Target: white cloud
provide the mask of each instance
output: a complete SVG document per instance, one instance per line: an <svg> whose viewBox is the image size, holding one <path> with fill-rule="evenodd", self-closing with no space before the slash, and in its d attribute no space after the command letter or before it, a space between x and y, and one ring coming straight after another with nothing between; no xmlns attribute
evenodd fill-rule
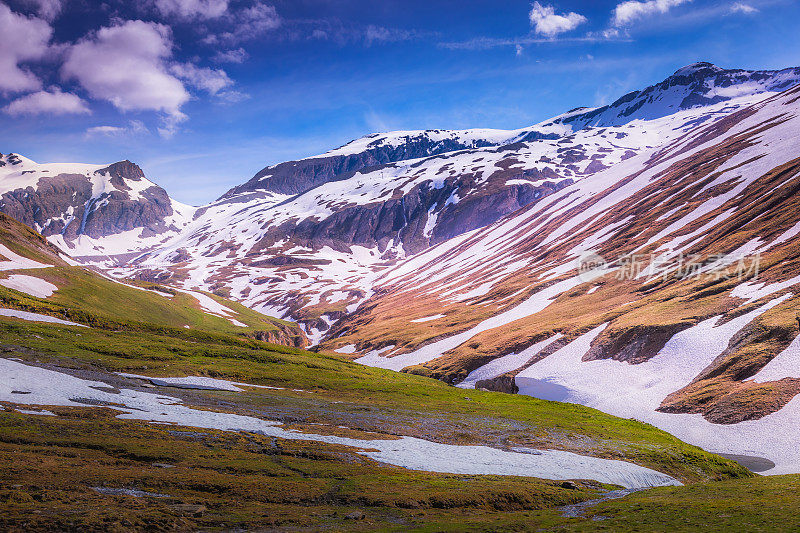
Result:
<svg viewBox="0 0 800 533"><path fill-rule="evenodd" d="M52 33L52 29L46 21L33 17L28 17L13 12L4 3L0 3L0 92L4 94L41 89L41 82L35 75L28 70L20 67L20 63L41 59L48 51L48 46Z"/></svg>
<svg viewBox="0 0 800 533"><path fill-rule="evenodd" d="M161 127L157 128L158 134L165 138L172 138L177 132L180 124L188 120L188 116L180 112L176 112L168 115L163 118Z"/></svg>
<svg viewBox="0 0 800 533"><path fill-rule="evenodd" d="M226 18L233 29L219 34L212 34L205 37L203 41L208 44L222 44L233 45L259 38L268 32L277 28L281 25L281 19L274 7L260 2L252 6L235 12L228 12Z"/></svg>
<svg viewBox="0 0 800 533"><path fill-rule="evenodd" d="M50 22L56 19L62 10L62 0L26 0L26 3L35 7L40 18L44 19Z"/></svg>
<svg viewBox="0 0 800 533"><path fill-rule="evenodd" d="M657 0L639 1L632 0L619 3L614 10L614 17L613 22L615 26L624 26L638 19L659 13L665 14L672 8L691 1L692 0Z"/></svg>
<svg viewBox="0 0 800 533"><path fill-rule="evenodd" d="M614 28L609 28L607 29L602 31L601 34L604 39L614 39L619 37L620 36L620 32L618 29Z"/></svg>
<svg viewBox="0 0 800 533"><path fill-rule="evenodd" d="M49 114L55 115L76 114L89 114L90 110L82 99L76 95L71 93L64 93L58 87L53 87L48 91L41 91L29 94L13 101L2 109L11 116Z"/></svg>
<svg viewBox="0 0 800 533"><path fill-rule="evenodd" d="M552 38L559 34L572 30L583 23L587 22L587 18L577 13L572 12L564 14L556 14L553 6L547 5L543 5L538 2L534 2L529 15L530 21L534 28L536 33Z"/></svg>
<svg viewBox="0 0 800 533"><path fill-rule="evenodd" d="M216 95L219 99L227 103L232 104L238 103L247 100L252 97L248 94L233 90L223 91Z"/></svg>
<svg viewBox="0 0 800 533"><path fill-rule="evenodd" d="M210 94L215 95L224 89L233 85L233 81L230 79L225 71L221 69L202 68L190 63L174 64L170 69L170 72L190 85L198 89L204 90Z"/></svg>
<svg viewBox="0 0 800 533"><path fill-rule="evenodd" d="M241 48L230 50L217 52L213 58L214 61L218 63L242 63L250 56L244 49L240 47Z"/></svg>
<svg viewBox="0 0 800 533"><path fill-rule="evenodd" d="M113 126L107 125L91 127L86 130L86 137L92 137L100 136L107 137L118 137L136 134L150 133L148 129L140 120L131 120L127 126Z"/></svg>
<svg viewBox="0 0 800 533"><path fill-rule="evenodd" d="M382 27L382 26L369 25L364 32L364 41L367 46L370 46L375 43L383 43L403 41L413 39L416 35L415 33L407 30Z"/></svg>
<svg viewBox="0 0 800 533"><path fill-rule="evenodd" d="M61 71L64 78L77 80L94 98L106 100L122 111L137 110L152 110L164 112L172 117L185 117L179 109L190 97L180 80L168 73L166 61L172 54L172 42L169 28L163 25L139 21L127 21L117 25L103 28L69 48Z"/></svg>
<svg viewBox="0 0 800 533"><path fill-rule="evenodd" d="M520 44L516 44L515 48L516 52L516 56L522 56L524 52L524 47Z"/></svg>
<svg viewBox="0 0 800 533"><path fill-rule="evenodd" d="M747 4L738 2L731 6L731 13L741 13L746 15L750 15L760 12L757 8Z"/></svg>
<svg viewBox="0 0 800 533"><path fill-rule="evenodd" d="M196 18L205 19L209 19L218 18L227 12L229 0L155 0L156 7L163 16L174 16L183 19L192 19Z"/></svg>

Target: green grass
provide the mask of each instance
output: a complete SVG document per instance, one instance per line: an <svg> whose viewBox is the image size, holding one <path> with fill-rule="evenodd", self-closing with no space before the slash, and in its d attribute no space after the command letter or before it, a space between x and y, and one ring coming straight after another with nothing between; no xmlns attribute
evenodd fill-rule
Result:
<svg viewBox="0 0 800 533"><path fill-rule="evenodd" d="M20 225L0 216L0 240L17 253L57 266L21 272L48 280L60 289L45 300L0 287L0 305L69 319L92 327L67 327L0 317L0 356L94 372L127 372L156 376L203 375L283 388L248 390L242 393L207 391L188 393L195 405L278 420L290 427L314 427L317 431L409 435L445 443L559 449L601 457L628 460L672 475L687 483L724 480L723 484L650 491L592 509L610 518L601 524L629 530L629 524L641 524L642 530L659 530L659 525L680 515L664 518L659 506L675 510L684 494L728 486L745 494L760 482L739 465L689 445L648 424L617 418L582 406L543 401L529 397L455 388L425 377L360 366L342 358L255 340L254 331L281 331L287 335L297 334L296 325L266 317L214 294L209 296L233 310L248 329L202 311L194 298L177 292L172 298L115 283L83 268L65 266L39 236ZM596 497L600 485L588 481L570 490L553 481L512 477L447 475L409 471L376 463L345 447L244 434L165 427L117 419L111 410L90 407L52 408L58 417L20 415L8 404L0 405L0 531L216 530L242 529L479 531L594 527L598 522L562 518L556 507ZM131 488L170 496L162 499L102 495L91 487ZM691 519L700 520L708 510L699 497ZM730 496L730 506L745 505ZM169 290L140 282L141 287Z"/></svg>
<svg viewBox="0 0 800 533"><path fill-rule="evenodd" d="M569 450L592 455L630 460L691 482L747 475L746 471L732 462L689 445L648 424L618 418L578 405L549 402L529 397L453 388L430 378L366 367L334 357L222 334L212 334L179 329L159 331L116 331L63 327L5 319L0 322L0 338L6 350L28 359L55 360L59 365L78 367L89 365L109 371L139 373L156 376L204 375L288 389L283 391L257 390L232 395L238 410L273 413L289 420L343 425L366 431L412 435L446 442L516 446L523 445ZM294 392L294 388L314 393Z"/></svg>
<svg viewBox="0 0 800 533"><path fill-rule="evenodd" d="M609 531L726 532L742 531L755 532L787 532L800 530L800 501L797 496L800 485L800 476L792 475L733 480L682 487L658 488L634 494L623 499L603 503L589 510L583 519L567 520L565 529L572 531Z"/></svg>
<svg viewBox="0 0 800 533"><path fill-rule="evenodd" d="M112 411L101 408L54 408L59 417L34 417L0 410L0 531L100 531L273 529L355 531L689 531L796 531L800 526L800 476L759 477L648 490L589 508L581 518L562 518L558 507L596 498L603 488L596 484L580 484L574 489L562 488L558 482L518 477L450 475L409 471L375 463L345 447L189 428L158 426L116 419ZM102 495L91 487L128 488L169 496L165 498ZM347 518L353 512L362 519Z"/></svg>
<svg viewBox="0 0 800 533"><path fill-rule="evenodd" d="M171 298L161 295L171 290L151 284L142 284L159 290L142 290L109 280L81 267L65 267L67 266L19 271L26 275L38 277L56 285L60 288L47 299L37 298L15 290L0 287L0 306L49 315L107 330L144 331L154 331L187 330L215 335L220 334L249 338L264 335L282 339L288 342L302 338L303 334L295 324L263 315L240 304L209 294L212 298L234 311L232 317L248 327L235 326L230 320L204 312L193 296L175 291Z"/></svg>
<svg viewBox="0 0 800 533"><path fill-rule="evenodd" d="M177 427L166 428L116 419L105 409L61 409L59 418L26 416L0 411L0 529L4 531L96 531L296 528L308 530L403 530L425 528L428 521L455 523L468 519L490 524L498 514L558 506L590 499L599 487L583 485L576 489L563 488L556 482L525 478L429 474L380 465L343 447ZM169 496L165 498L102 495L91 487L127 488ZM363 513L363 519L346 518L352 512Z"/></svg>

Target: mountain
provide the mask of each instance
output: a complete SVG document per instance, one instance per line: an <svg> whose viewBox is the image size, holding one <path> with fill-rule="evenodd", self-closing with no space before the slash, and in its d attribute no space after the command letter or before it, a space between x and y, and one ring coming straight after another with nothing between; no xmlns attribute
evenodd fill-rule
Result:
<svg viewBox="0 0 800 533"><path fill-rule="evenodd" d="M545 126L567 125L574 130L589 127L620 126L639 120L650 120L660 118L684 110L713 105L743 96L756 94L781 92L797 84L800 80L800 68L791 68L780 70L752 71L739 69L724 69L707 62L698 62L682 68L660 83L622 96L612 104L592 109L579 109L548 122Z"/></svg>
<svg viewBox="0 0 800 533"><path fill-rule="evenodd" d="M576 182L488 226L442 243L388 270L374 280L374 296L332 328L321 348L350 356L362 363L435 377L466 388L486 388L581 404L620 416L647 421L703 448L725 453L765 457L776 465L769 474L800 471L795 442L800 413L800 383L798 337L800 266L800 211L797 206L800 171L800 85L694 127L683 135Z"/></svg>
<svg viewBox="0 0 800 533"><path fill-rule="evenodd" d="M218 295L145 283L133 284L121 282L94 270L77 264L41 235L5 214L0 213L0 315L59 324L105 329L114 331L165 332L181 335L225 335L242 339L255 339L291 346L303 347L307 345L306 337L296 324L268 317Z"/></svg>
<svg viewBox="0 0 800 533"><path fill-rule="evenodd" d="M682 68L662 82L595 109L581 108L521 130L395 132L369 136L317 157L271 166L211 204L192 210L153 240L132 239L114 255L81 258L118 276L223 294L265 314L299 322L313 344L362 363L434 377L465 388L476 387L580 403L622 416L643 419L715 452L766 457L776 465L772 473L800 470L790 450L800 376L795 374L797 323L794 311L795 236L800 233L795 190L800 70L762 71L725 70L703 62ZM100 166L81 171L81 182L94 180L118 191L111 172ZM595 278L578 271L593 262L607 265ZM148 200L109 194L108 205ZM732 280L719 273L721 268L742 267L743 275ZM13 180L30 179L19 168L7 182L26 193ZM67 231L48 237L59 245ZM705 276L684 277L686 270L701 271ZM35 183L39 189L51 182L42 176ZM113 240L126 232L96 238Z"/></svg>
<svg viewBox="0 0 800 533"><path fill-rule="evenodd" d="M486 226L567 187L643 153L649 153L703 125L707 125L800 81L800 68L777 71L724 70L705 62L687 66L657 85L626 95L611 105L593 109L583 108L519 130L404 131L366 136L320 156L269 166L213 203L196 209L181 205L145 178L140 169L127 161L110 165L38 165L17 155L4 157L2 210L40 230L78 260L111 270L116 275L222 292L254 309L301 323L314 342L320 341L331 325L346 316L373 295L375 280L388 268L433 246Z"/></svg>
<svg viewBox="0 0 800 533"><path fill-rule="evenodd" d="M758 101L800 79L800 70L762 71L725 70L695 64L632 97L598 110L581 109L528 128L507 131L489 130L396 132L365 137L317 157L267 167L216 201L197 210L193 221L178 235L122 268L110 259L103 267L118 267L115 274L231 292L232 297L266 313L301 322L311 338L318 342L332 324L350 313L373 294L374 280L386 269L437 244L488 225L563 188L665 144Z"/></svg>
<svg viewBox="0 0 800 533"><path fill-rule="evenodd" d="M147 180L140 168L128 160L106 165L68 164L38 164L17 154L0 155L0 211L36 229L75 257L124 254L148 249L166 241L169 237L177 234L192 219L195 209L172 200L162 188Z"/></svg>
<svg viewBox="0 0 800 533"><path fill-rule="evenodd" d="M65 260L56 248L35 231L5 215L0 215L0 458L0 529L24 531L266 529L301 524L308 529L394 529L412 524L419 529L461 528L465 516L483 528L522 512L556 508L604 496L610 485L638 489L723 480L749 480L754 476L738 464L689 445L652 426L607 415L593 409L492 392L464 391L428 378L367 367L338 357L266 342L253 333L268 328L298 334L298 329L215 295L148 284L125 284Z"/></svg>

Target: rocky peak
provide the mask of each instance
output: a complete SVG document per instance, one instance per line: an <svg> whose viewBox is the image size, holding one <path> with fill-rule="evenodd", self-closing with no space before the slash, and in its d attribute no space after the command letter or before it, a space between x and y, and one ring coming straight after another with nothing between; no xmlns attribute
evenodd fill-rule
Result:
<svg viewBox="0 0 800 533"><path fill-rule="evenodd" d="M119 190L132 190L125 182L125 180L138 181L145 179L144 173L140 167L128 160L124 160L95 171L95 174L101 175L108 174L112 185Z"/></svg>
<svg viewBox="0 0 800 533"><path fill-rule="evenodd" d="M661 82L626 94L611 104L581 113L568 113L553 120L552 124L568 124L575 130L591 126L604 127L624 125L638 119L651 120L668 116L683 110L704 106L708 106L740 97L755 96L765 93L780 92L800 83L800 68L791 68L780 70L751 71L739 69L724 69L708 62L698 62L683 67Z"/></svg>
<svg viewBox="0 0 800 533"><path fill-rule="evenodd" d="M709 73L717 73L725 70L709 62L697 62L678 69L671 77L690 76L700 73L706 74Z"/></svg>

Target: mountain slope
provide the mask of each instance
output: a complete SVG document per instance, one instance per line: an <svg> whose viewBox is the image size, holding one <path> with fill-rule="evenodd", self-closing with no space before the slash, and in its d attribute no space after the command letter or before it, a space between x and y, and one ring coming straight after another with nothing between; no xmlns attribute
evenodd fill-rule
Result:
<svg viewBox="0 0 800 533"><path fill-rule="evenodd" d="M565 124L575 130L590 126L595 127L619 126L638 120L650 120L664 117L683 110L713 105L743 96L762 93L777 93L788 89L800 82L800 68L766 71L754 71L739 69L724 69L707 62L700 62L683 67L662 82L639 91L634 91L621 97L612 104L592 109L576 110L544 124L549 127Z"/></svg>
<svg viewBox="0 0 800 533"><path fill-rule="evenodd" d="M265 316L241 305L212 294L174 289L152 284L133 285L126 284L76 264L62 255L59 250L40 235L10 217L0 213L0 296L1 312L18 316L34 316L38 320L58 320L107 329L127 329L148 331L165 327L182 330L229 334L245 338L254 338L295 346L305 346L307 341L303 333L293 324Z"/></svg>
<svg viewBox="0 0 800 533"><path fill-rule="evenodd" d="M338 358L248 338L244 326L231 326L219 307L236 308L221 299L216 307L202 297L126 286L67 265L43 238L4 215L0 219L1 282L18 275L41 280L15 289L0 289L0 525L28 530L128 528L263 528L289 524L350 529L350 514L360 510L367 527L426 526L429 522L458 524L467 515L488 522L509 511L549 508L590 499L612 484L635 488L718 479L747 478L751 475L737 464L688 445L652 426L614 417L583 407L482 391L464 392L427 378L366 367ZM130 301L128 312L146 316L147 322L124 318L122 311L90 297L71 297L70 290L90 279L106 301L118 293ZM32 296L24 291L45 282L56 286L51 296ZM195 315L184 296L191 296L209 317L207 321ZM190 329L174 326L174 316L196 320ZM241 312L237 319L255 320Z"/></svg>
<svg viewBox="0 0 800 533"><path fill-rule="evenodd" d="M396 132L363 138L316 158L282 164L262 170L252 180L198 211L194 221L179 236L115 273L215 290L223 287L235 298L256 309L300 322L315 341L323 337L328 328L371 296L377 276L398 261L472 230L479 229L521 208L536 203L567 186L618 165L639 154L648 153L700 127L722 119L800 79L799 71L726 71L712 66L694 65L626 100L636 110L618 103L599 110L579 110L530 128L503 132L495 130Z"/></svg>
<svg viewBox="0 0 800 533"><path fill-rule="evenodd" d="M495 224L451 240L405 262L376 280L376 295L349 319L336 325L323 347L358 357L360 362L433 376L451 382L579 403L616 414L646 420L710 450L767 457L778 465L770 473L798 471L794 429L800 420L800 377L795 368L799 301L791 290L800 280L796 179L800 173L797 132L800 127L800 88L796 87L694 130L658 149L637 156L576 183ZM596 271L576 271L591 262L604 266Z"/></svg>

